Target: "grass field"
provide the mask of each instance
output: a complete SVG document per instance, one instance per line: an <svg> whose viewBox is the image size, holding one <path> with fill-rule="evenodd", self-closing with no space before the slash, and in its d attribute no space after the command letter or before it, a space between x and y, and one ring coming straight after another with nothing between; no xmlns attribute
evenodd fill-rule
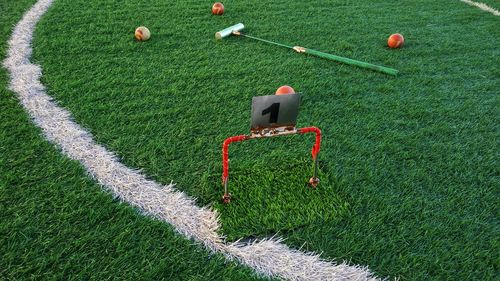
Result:
<svg viewBox="0 0 500 281"><path fill-rule="evenodd" d="M318 1L306 4L298 1L230 1L222 18L210 15L210 2L114 1L57 0L37 27L34 45L34 59L44 70L43 81L52 96L95 136L96 140L118 154L127 166L141 169L152 179L166 184L173 180L179 189L198 199L200 206L211 205L221 213L222 231L230 239L268 237L278 232L289 246L323 253L323 257L366 265L380 277L399 277L403 280L491 280L498 275L498 199L499 95L500 77L499 18L457 1L406 1L402 4L390 1ZM7 75L1 71L0 218L0 275L9 278L141 279L238 280L256 278L250 269L228 263L177 235L168 225L144 217L125 204L121 204L85 175L84 169L45 141L18 104L13 93L6 90ZM285 137L232 144L230 188L235 197L231 205L221 205L221 144L227 136L248 133L251 96L271 94L282 84L289 84L303 94L298 126L317 126L324 131L320 170L321 185L314 191L303 187L311 172L310 150L314 138L306 136ZM398 78L310 57L238 37L215 43L213 32L238 22L245 22L248 34L396 68L402 73ZM1 59L5 54L5 44L11 28L34 1L5 1L0 7L10 12L2 14ZM392 51L384 46L388 35L397 31L405 35L407 46ZM132 40L135 26L146 25L153 33L151 41L140 43ZM498 9L495 1L483 1Z"/></svg>
<svg viewBox="0 0 500 281"><path fill-rule="evenodd" d="M175 233L170 226L147 218L125 204L121 204L90 179L79 164L62 156L58 150L44 140L24 112L12 93L6 90L7 76L3 68L0 73L1 93L0 155L0 280L48 279L107 280L113 279L144 280L166 279L171 280L259 280L251 270L226 261L224 257L212 254ZM5 44L11 28L34 1L23 1L13 0L0 4L1 11L7 11L0 16L0 26L5 29L0 35L1 42L0 55L2 61L5 54Z"/></svg>

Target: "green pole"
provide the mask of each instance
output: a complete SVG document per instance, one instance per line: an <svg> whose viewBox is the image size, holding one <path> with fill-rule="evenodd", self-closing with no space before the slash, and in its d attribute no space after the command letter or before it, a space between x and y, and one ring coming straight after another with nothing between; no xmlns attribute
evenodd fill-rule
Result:
<svg viewBox="0 0 500 281"><path fill-rule="evenodd" d="M353 65L364 68L370 69L391 75L395 76L398 74L398 70L382 66L380 66L368 63L347 58L326 53L318 51L311 49L304 48L304 53L331 60L332 60L340 62L347 64Z"/></svg>
<svg viewBox="0 0 500 281"><path fill-rule="evenodd" d="M248 38L263 42L279 46L291 49L293 49L293 46L291 46L275 42L252 36L240 33L239 34L241 35Z"/></svg>
<svg viewBox="0 0 500 281"><path fill-rule="evenodd" d="M279 43L248 35L238 32L233 32L233 34L243 36L252 39L271 44L287 48L292 49L300 53L304 53L319 57L347 64L369 69L381 72L387 74L395 76L398 74L398 70L382 66L380 66L360 61L330 54L302 47L296 46L295 47Z"/></svg>

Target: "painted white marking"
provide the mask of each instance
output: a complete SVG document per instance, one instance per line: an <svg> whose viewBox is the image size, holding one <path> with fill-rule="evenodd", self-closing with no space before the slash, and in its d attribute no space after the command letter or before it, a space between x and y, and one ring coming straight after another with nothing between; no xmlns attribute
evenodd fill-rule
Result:
<svg viewBox="0 0 500 281"><path fill-rule="evenodd" d="M486 4L472 1L468 0L460 0L463 2L468 4L469 5L477 7L482 10L487 12L491 13L496 16L500 16L500 11L497 10L491 7Z"/></svg>
<svg viewBox="0 0 500 281"><path fill-rule="evenodd" d="M56 104L46 93L45 88L40 81L42 74L41 67L30 62L32 51L31 47L33 34L37 22L52 4L54 0L39 0L23 17L15 27L8 44L8 52L4 65L10 73L10 89L16 93L22 105L41 129L48 140L56 144L65 155L80 162L95 179L122 200L138 208L146 214L171 224L180 234L199 242L212 251L222 253L229 259L237 261L254 269L265 276L273 276L291 280L377 280L366 267L336 263L320 259L318 255L292 249L281 243L280 239L267 239L248 244L236 242L228 244L216 233L219 228L218 214L213 209L197 207L194 199L174 189L174 184L163 186L148 179L136 170L126 167L110 152L95 142L89 133L72 120L70 113Z"/></svg>

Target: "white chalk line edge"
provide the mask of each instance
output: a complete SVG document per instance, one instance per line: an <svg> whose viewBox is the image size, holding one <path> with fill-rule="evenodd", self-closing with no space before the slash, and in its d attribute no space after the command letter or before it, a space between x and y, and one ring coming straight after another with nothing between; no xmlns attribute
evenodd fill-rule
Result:
<svg viewBox="0 0 500 281"><path fill-rule="evenodd" d="M484 11L491 13L496 16L500 16L500 11L497 10L491 7L486 4L478 2L476 2L468 0L459 0L471 6L474 6Z"/></svg>
<svg viewBox="0 0 500 281"><path fill-rule="evenodd" d="M262 275L270 277L277 277L290 280L378 280L367 267L334 262L322 259L316 253L305 253L288 247L278 238L266 239L247 244L237 242L228 244L217 232L220 226L217 212L209 208L198 207L193 199L181 192L174 189L174 184L162 185L148 179L138 171L127 167L120 162L116 156L94 141L92 135L75 122L68 111L58 106L47 93L41 82L42 70L40 66L31 63L33 33L39 20L52 4L54 0L39 0L32 8L25 13L21 21L16 25L8 42L7 56L3 64L10 74L9 89L16 93L22 105L49 141L57 145L69 158L79 161L95 180L122 200L136 207L146 214L171 224L175 230L189 239L197 241L213 252L221 253L230 260L235 260L252 268Z"/></svg>

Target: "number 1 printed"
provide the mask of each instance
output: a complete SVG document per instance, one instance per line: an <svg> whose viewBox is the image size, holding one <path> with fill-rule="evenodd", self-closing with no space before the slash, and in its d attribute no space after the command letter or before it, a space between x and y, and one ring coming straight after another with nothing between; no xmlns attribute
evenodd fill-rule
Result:
<svg viewBox="0 0 500 281"><path fill-rule="evenodd" d="M277 123L278 119L279 110L280 106L280 103L274 103L269 107L267 108L262 111L262 116L266 115L266 114L270 113L269 123Z"/></svg>

